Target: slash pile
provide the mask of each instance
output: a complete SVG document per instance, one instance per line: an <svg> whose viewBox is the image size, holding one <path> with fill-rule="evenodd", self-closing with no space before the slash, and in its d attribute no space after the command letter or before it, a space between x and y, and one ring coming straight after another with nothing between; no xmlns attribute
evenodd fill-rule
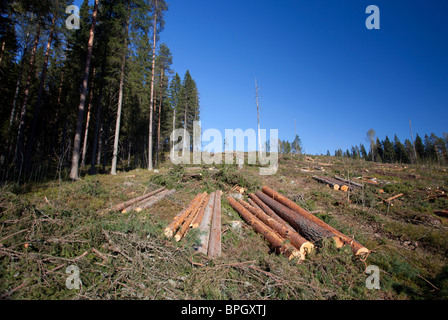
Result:
<svg viewBox="0 0 448 320"><path fill-rule="evenodd" d="M180 241L190 229L199 228L200 234L199 239L194 248L197 252L201 252L212 258L221 256L221 191L219 190L209 194L205 192L197 194L184 210L180 212L174 217L172 222L165 228L164 233L168 238L174 237L176 241Z"/></svg>
<svg viewBox="0 0 448 320"><path fill-rule="evenodd" d="M268 187L264 186L261 191L249 195L248 203L240 199L236 200L231 197L226 197L229 203L242 217L249 225L253 226L256 231L264 236L265 238L277 252L285 254L290 260L298 256L299 261L305 259L305 255L313 250L314 244L319 242L325 238L334 238L337 247L341 247L345 244L350 245L354 254L359 255L368 253L369 250L354 240L330 226L289 199Z"/></svg>

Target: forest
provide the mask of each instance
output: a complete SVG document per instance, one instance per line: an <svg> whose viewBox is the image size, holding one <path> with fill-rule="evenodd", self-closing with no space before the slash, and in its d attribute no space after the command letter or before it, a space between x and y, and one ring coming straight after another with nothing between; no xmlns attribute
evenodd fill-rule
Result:
<svg viewBox="0 0 448 320"><path fill-rule="evenodd" d="M85 0L77 13L68 0L1 1L0 14L1 45L0 60L0 94L2 102L0 132L0 175L2 181L40 181L47 178L63 177L76 180L83 174L109 173L136 168L156 168L164 161L163 152L169 149L169 136L173 128L183 128L192 133L192 122L199 119L199 94L196 82L188 70L182 77L172 69L173 57L169 47L160 39L164 26L164 15L168 9L168 4L163 0L97 0L92 4Z"/></svg>

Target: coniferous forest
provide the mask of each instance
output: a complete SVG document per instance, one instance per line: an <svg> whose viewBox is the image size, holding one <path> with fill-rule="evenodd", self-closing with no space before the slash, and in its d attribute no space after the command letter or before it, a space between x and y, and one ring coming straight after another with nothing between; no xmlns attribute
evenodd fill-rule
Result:
<svg viewBox="0 0 448 320"><path fill-rule="evenodd" d="M76 180L82 174L91 174L138 168L157 168L165 159L163 155L169 148L169 136L173 128L185 128L192 133L192 122L199 119L199 94L196 83L189 71L181 76L172 69L173 57L169 47L163 41L164 17L169 5L163 0L104 0L91 2L84 0L77 16L75 11L66 11L71 3L65 0L20 0L16 1L2 1L0 11L1 48L0 59L1 132L0 147L1 181L35 181L60 175Z"/></svg>

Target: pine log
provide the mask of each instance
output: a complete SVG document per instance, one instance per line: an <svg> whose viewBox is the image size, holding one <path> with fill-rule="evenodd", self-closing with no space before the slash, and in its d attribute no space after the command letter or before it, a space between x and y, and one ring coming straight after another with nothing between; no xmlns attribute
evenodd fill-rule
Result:
<svg viewBox="0 0 448 320"><path fill-rule="evenodd" d="M339 176L335 176L334 178L341 181L353 186L357 187L358 188L363 188L363 185L340 177Z"/></svg>
<svg viewBox="0 0 448 320"><path fill-rule="evenodd" d="M204 195L203 193L198 193L193 199L186 208L182 210L179 214L174 217L172 222L165 228L164 233L168 238L173 237L174 233L185 220L191 212L193 208L194 208L196 204Z"/></svg>
<svg viewBox="0 0 448 320"><path fill-rule="evenodd" d="M285 239L279 235L273 230L252 214L234 199L228 196L227 199L229 203L240 215L246 222L250 225L270 243L270 245L276 252L281 253L288 257L290 260L296 257L300 260L304 260L304 256L300 252L300 251L285 241Z"/></svg>
<svg viewBox="0 0 448 320"><path fill-rule="evenodd" d="M286 197L266 186L261 189L267 195L283 204L305 218L310 220L317 224L323 228L331 232L339 238L343 243L350 245L355 255L359 255L371 252L365 247L353 239L349 237L327 224L298 205Z"/></svg>
<svg viewBox="0 0 448 320"><path fill-rule="evenodd" d="M149 198L149 200L146 200L138 205L139 206L133 209L138 212L139 212L145 209L147 209L149 208L166 197L170 195L175 193L177 191L174 189L170 189L172 190L165 190L158 194Z"/></svg>
<svg viewBox="0 0 448 320"><path fill-rule="evenodd" d="M389 202L404 195L405 194L402 193L398 194L387 199L385 200Z"/></svg>
<svg viewBox="0 0 448 320"><path fill-rule="evenodd" d="M131 199L127 201L116 205L111 208L107 209L106 210L101 212L102 213L109 211L121 211L137 202L141 201L147 198L160 192L165 189L165 186L154 191L148 193L136 198Z"/></svg>
<svg viewBox="0 0 448 320"><path fill-rule="evenodd" d="M202 254L207 255L209 242L211 225L213 216L215 197L216 192L212 192L209 197L208 202L205 208L204 215L199 225L199 238L197 243L192 248L197 252L204 253Z"/></svg>
<svg viewBox="0 0 448 320"><path fill-rule="evenodd" d="M251 193L249 196L251 200L253 200L260 208L260 209L273 219L282 224L289 229L295 232L297 231L289 224L283 219L276 214L273 210L257 197L255 194Z"/></svg>
<svg viewBox="0 0 448 320"><path fill-rule="evenodd" d="M197 228L201 222L203 218L206 206L207 206L209 199L210 196L208 194L202 203L202 204L198 212L198 213L190 225L191 228Z"/></svg>
<svg viewBox="0 0 448 320"><path fill-rule="evenodd" d="M314 247L313 244L302 237L295 231L293 231L277 221L270 217L260 209L254 207L242 200L237 201L246 209L252 213L256 217L276 232L282 237L290 241L291 244L300 251L303 256L312 251Z"/></svg>
<svg viewBox="0 0 448 320"><path fill-rule="evenodd" d="M434 214L439 215L437 216L447 217L448 219L448 210L434 210Z"/></svg>
<svg viewBox="0 0 448 320"><path fill-rule="evenodd" d="M324 177L313 176L312 178L320 182L328 184L329 186L335 190L339 190L340 186L336 183L329 180Z"/></svg>
<svg viewBox="0 0 448 320"><path fill-rule="evenodd" d="M209 242L207 255L211 258L216 258L221 256L221 192L219 189L215 194L214 207L212 221L211 225Z"/></svg>
<svg viewBox="0 0 448 320"><path fill-rule="evenodd" d="M207 192L204 192L202 197L196 202L190 213L183 223L179 228L178 232L176 233L175 238L176 241L180 241L185 235L188 230L189 230L190 226L191 223L200 209L201 206L203 202L207 195Z"/></svg>
<svg viewBox="0 0 448 320"><path fill-rule="evenodd" d="M250 205L258 209L262 210L259 205L255 203L252 199L249 198L247 199Z"/></svg>
<svg viewBox="0 0 448 320"><path fill-rule="evenodd" d="M312 221L308 220L291 209L258 190L255 194L266 204L273 210L282 218L292 226L299 234L310 241L314 243L319 242L325 238L335 237L335 235L329 231L321 227Z"/></svg>

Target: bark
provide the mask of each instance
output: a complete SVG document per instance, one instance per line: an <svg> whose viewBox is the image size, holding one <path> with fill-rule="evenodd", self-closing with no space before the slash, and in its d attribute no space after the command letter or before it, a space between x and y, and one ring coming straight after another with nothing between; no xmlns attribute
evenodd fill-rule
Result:
<svg viewBox="0 0 448 320"><path fill-rule="evenodd" d="M213 215L211 225L210 235L208 249L208 253L207 253L210 258L216 258L220 257L222 252L221 243L221 191L219 190L215 193L215 197Z"/></svg>
<svg viewBox="0 0 448 320"><path fill-rule="evenodd" d="M353 186L357 187L358 188L363 188L363 185L340 177L336 176L334 178L341 181Z"/></svg>
<svg viewBox="0 0 448 320"><path fill-rule="evenodd" d="M153 150L153 119L154 97L154 92L155 70L155 60L157 33L157 0L155 3L155 13L153 31L153 41L152 72L151 89L150 104L150 117L149 121L148 154L148 170L153 170L152 152Z"/></svg>
<svg viewBox="0 0 448 320"><path fill-rule="evenodd" d="M150 208L152 206L166 197L170 195L175 193L177 191L174 189L170 190L165 190L161 192L155 196L151 196L149 199L144 201L137 206L134 210L138 212L139 212L142 210Z"/></svg>
<svg viewBox="0 0 448 320"><path fill-rule="evenodd" d="M229 203L241 216L246 222L254 228L256 232L260 233L270 244L270 245L276 252L281 253L287 256L290 260L297 257L301 260L305 259L304 258L300 251L295 248L291 245L286 242L284 238L279 235L273 230L252 214L234 199L228 196L227 199Z"/></svg>
<svg viewBox="0 0 448 320"><path fill-rule="evenodd" d="M314 247L314 245L302 237L295 231L287 227L284 223L280 223L269 216L264 212L260 209L255 208L242 200L238 200L238 202L255 216L285 239L289 240L292 245L300 251L303 256L312 251Z"/></svg>
<svg viewBox="0 0 448 320"><path fill-rule="evenodd" d="M85 66L84 75L81 92L80 98L80 102L78 110L78 115L76 124L76 128L72 156L72 164L71 168L70 177L73 180L77 180L79 177L79 156L81 140L82 129L83 119L89 76L93 45L95 31L95 27L98 10L98 4L99 0L95 0L95 2L92 17L92 22L90 30L89 39L87 49L87 54Z"/></svg>
<svg viewBox="0 0 448 320"><path fill-rule="evenodd" d="M351 238L342 233L324 222L301 207L286 197L266 186L265 185L262 189L263 192L270 197L278 201L284 205L298 213L301 216L313 222L337 236L342 242L351 246L354 253L358 255L370 252L369 250ZM338 244L338 241L335 242Z"/></svg>
<svg viewBox="0 0 448 320"><path fill-rule="evenodd" d="M112 163L111 170L111 174L114 175L116 174L116 170L118 154L118 147L120 127L122 107L123 95L124 77L126 60L127 48L127 43L129 23L130 17L130 1L128 4L128 11L126 24L125 31L124 52L122 57L121 72L120 76L119 93L117 112L114 143Z"/></svg>
<svg viewBox="0 0 448 320"><path fill-rule="evenodd" d="M35 135L36 135L36 130L40 114L40 108L42 100L42 96L44 92L44 86L47 72L48 68L48 64L54 32L56 17L57 16L53 15L52 20L52 24L47 42L43 65L41 73L37 99L36 104L34 111L33 120L30 133L27 144L27 147L25 163L25 173L29 174L31 167L31 160L33 152Z"/></svg>
<svg viewBox="0 0 448 320"><path fill-rule="evenodd" d="M339 190L340 188L339 184L336 183L330 180L323 177L321 177L313 176L312 178L322 183L328 184L329 186L335 190Z"/></svg>
<svg viewBox="0 0 448 320"><path fill-rule="evenodd" d="M263 193L259 191L255 194L283 219L291 225L300 235L314 243L320 241L325 238L335 237L333 234L319 226L313 222L299 215L289 208L285 206Z"/></svg>

